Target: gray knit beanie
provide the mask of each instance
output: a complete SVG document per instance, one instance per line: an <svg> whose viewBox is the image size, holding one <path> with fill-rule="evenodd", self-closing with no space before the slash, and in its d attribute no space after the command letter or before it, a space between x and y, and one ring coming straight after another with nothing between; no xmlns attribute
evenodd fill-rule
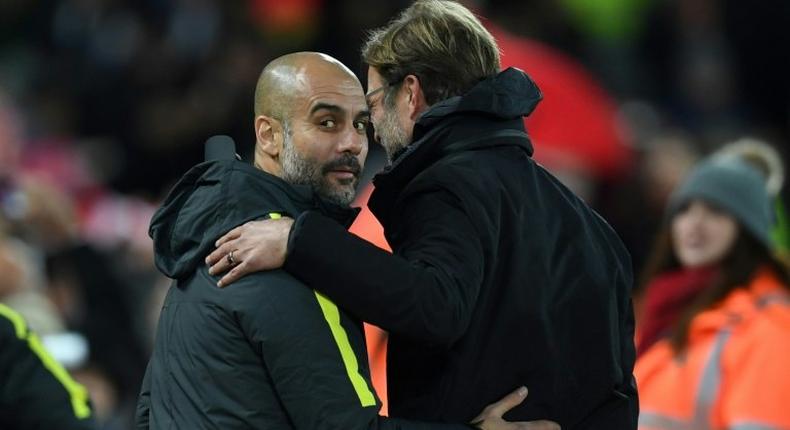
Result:
<svg viewBox="0 0 790 430"><path fill-rule="evenodd" d="M766 180L756 169L743 161L733 157L712 157L696 166L682 184L670 197L667 214L669 220L687 204L692 200L699 199L711 204L733 216L740 224L769 249L774 249L769 233L772 225L771 204L766 188Z"/></svg>

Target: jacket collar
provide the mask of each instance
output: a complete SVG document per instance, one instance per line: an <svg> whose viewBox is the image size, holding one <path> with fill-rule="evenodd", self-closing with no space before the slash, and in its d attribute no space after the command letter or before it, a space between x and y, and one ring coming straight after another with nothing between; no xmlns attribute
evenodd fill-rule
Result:
<svg viewBox="0 0 790 430"><path fill-rule="evenodd" d="M510 144L522 147L530 156L534 152L524 129L522 118L531 114L544 95L528 75L519 69L511 67L494 76L482 80L464 95L448 98L433 105L421 114L414 126L411 144L378 176L383 177L395 172L401 172L410 178L415 173L414 169L419 170L447 153L477 148L497 143L489 139L468 139L476 135L483 137L495 130L509 129L522 132L524 140L513 140ZM443 143L453 142L452 148L447 148Z"/></svg>
<svg viewBox="0 0 790 430"><path fill-rule="evenodd" d="M727 295L720 305L708 310L704 311L695 317L691 325L689 333L690 338L721 330L727 326L732 326L748 320L757 315L764 307L778 302L790 307L790 294L773 270L766 266L759 269L749 284L743 288L739 288L732 291Z"/></svg>
<svg viewBox="0 0 790 430"><path fill-rule="evenodd" d="M464 95L446 99L431 106L419 117L413 129L412 142L394 161L373 179L375 189L369 201L369 207L384 225L388 224L388 216L400 190L415 177L435 162L452 154L471 150L501 146L512 146L522 149L529 157L533 153L532 146L524 129L523 118L531 113L542 98L542 93L527 74L515 68L509 68L496 75L482 80Z"/></svg>
<svg viewBox="0 0 790 430"><path fill-rule="evenodd" d="M153 216L148 234L153 238L157 268L172 279L191 275L209 251L214 249L215 240L231 229L248 221L265 217L273 212L296 217L307 210L317 210L348 227L359 210L333 204L321 198L307 186L295 186L245 163L233 160L221 159L202 163L192 168L179 181Z"/></svg>

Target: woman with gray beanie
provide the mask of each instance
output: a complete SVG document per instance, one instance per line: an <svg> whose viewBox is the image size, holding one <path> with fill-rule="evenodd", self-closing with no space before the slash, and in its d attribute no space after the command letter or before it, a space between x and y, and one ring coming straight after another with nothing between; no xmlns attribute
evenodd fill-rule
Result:
<svg viewBox="0 0 790 430"><path fill-rule="evenodd" d="M716 156L701 162L671 197L667 212L665 232L659 238L646 274L645 307L638 325L636 376L640 394L639 429L790 429L790 319L790 279L787 268L775 255L770 236L772 214L764 176L750 164L737 157Z"/></svg>

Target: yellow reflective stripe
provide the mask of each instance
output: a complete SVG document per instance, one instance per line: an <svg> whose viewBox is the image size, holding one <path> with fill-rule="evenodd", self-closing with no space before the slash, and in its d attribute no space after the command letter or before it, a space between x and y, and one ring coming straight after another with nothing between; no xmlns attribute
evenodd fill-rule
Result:
<svg viewBox="0 0 790 430"><path fill-rule="evenodd" d="M330 327L331 332L338 347L349 378L358 396L363 407L376 406L376 400L367 383L359 372L356 356L352 349L346 332L340 322L340 315L337 306L325 296L316 291L315 294L324 316Z"/></svg>
<svg viewBox="0 0 790 430"><path fill-rule="evenodd" d="M17 338L24 340L26 331L26 326L24 320L21 315L14 311L10 308L4 304L0 303L0 314L9 320L13 324Z"/></svg>
<svg viewBox="0 0 790 430"><path fill-rule="evenodd" d="M639 411L638 423L640 428L645 427L645 428L667 430L693 430L696 428L693 425L685 421L674 418L658 413L643 411Z"/></svg>
<svg viewBox="0 0 790 430"><path fill-rule="evenodd" d="M728 427L729 430L782 430L781 427L769 424L765 424L756 422L745 422L741 423L737 423L733 424Z"/></svg>
<svg viewBox="0 0 790 430"><path fill-rule="evenodd" d="M89 396L86 388L73 380L65 369L56 361L52 357L44 348L36 334L31 332L28 336L28 344L44 365L66 389L70 396L72 407L77 418L82 419L87 418L92 414L88 405Z"/></svg>
<svg viewBox="0 0 790 430"><path fill-rule="evenodd" d="M23 317L12 309L0 303L0 314L10 320L14 326L17 337L21 340L26 340L30 348L41 361L45 368L64 386L70 397L72 407L77 418L82 419L90 417L91 411L88 405L89 395L85 387L79 384L71 378L67 371L46 351L37 335L32 332L27 330Z"/></svg>
<svg viewBox="0 0 790 430"><path fill-rule="evenodd" d="M278 213L268 213L269 219L278 219L282 218L282 215Z"/></svg>

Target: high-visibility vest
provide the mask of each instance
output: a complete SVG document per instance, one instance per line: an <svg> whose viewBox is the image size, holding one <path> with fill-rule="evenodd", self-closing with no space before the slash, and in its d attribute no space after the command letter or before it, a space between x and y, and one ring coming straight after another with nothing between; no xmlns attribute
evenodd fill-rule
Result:
<svg viewBox="0 0 790 430"><path fill-rule="evenodd" d="M640 400L639 430L673 429L680 430L727 429L732 430L790 430L790 293L768 269L761 269L748 286L734 290L719 304L698 314L690 324L687 350L676 356L666 339L657 343L636 362L635 370Z"/></svg>
<svg viewBox="0 0 790 430"><path fill-rule="evenodd" d="M379 415L388 416L387 380L386 375L386 364L388 333L376 326L366 323L364 327L372 382L382 404ZM383 228L367 206L367 202L373 190L372 184L367 184L357 196L353 206L358 206L362 209L349 231L391 253L391 249L384 236Z"/></svg>

